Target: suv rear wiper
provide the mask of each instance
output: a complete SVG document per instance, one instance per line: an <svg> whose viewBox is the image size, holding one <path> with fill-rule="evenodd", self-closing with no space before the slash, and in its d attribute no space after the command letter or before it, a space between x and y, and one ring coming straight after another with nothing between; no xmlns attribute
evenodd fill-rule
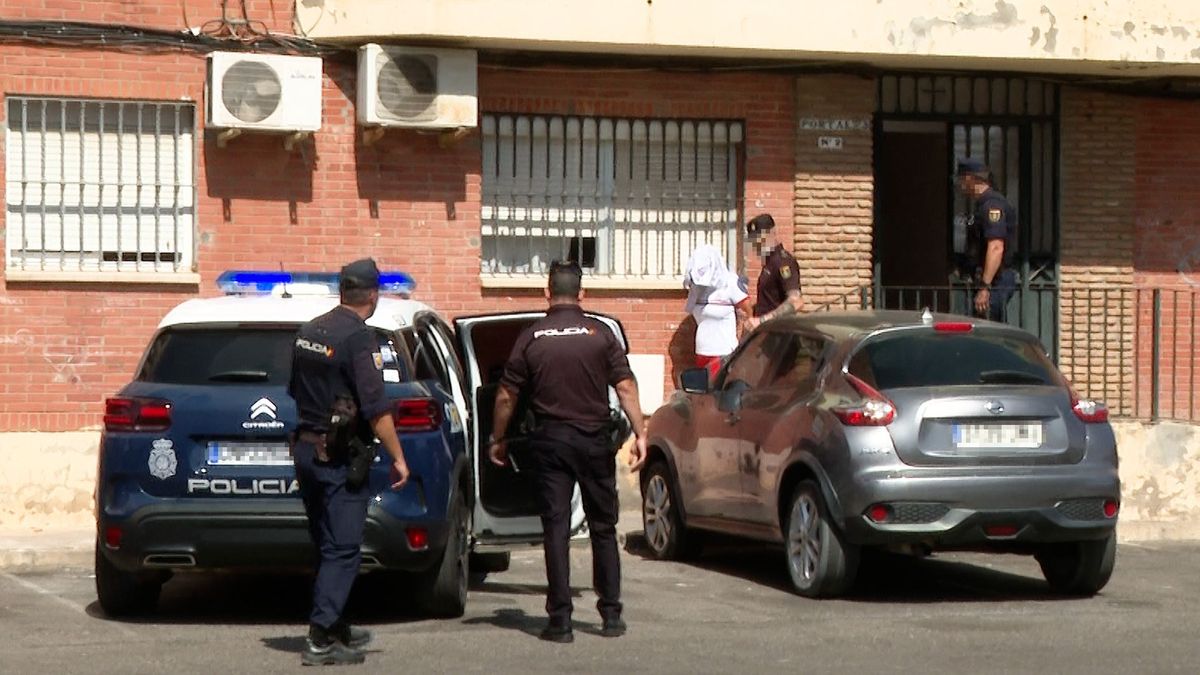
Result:
<svg viewBox="0 0 1200 675"><path fill-rule="evenodd" d="M980 372L979 383L1035 384L1045 384L1046 380L1042 377L1027 372L1012 370L993 370Z"/></svg>
<svg viewBox="0 0 1200 675"><path fill-rule="evenodd" d="M217 373L209 376L208 380L212 381L227 382L264 382L269 379L269 375L266 371L258 370L233 370Z"/></svg>

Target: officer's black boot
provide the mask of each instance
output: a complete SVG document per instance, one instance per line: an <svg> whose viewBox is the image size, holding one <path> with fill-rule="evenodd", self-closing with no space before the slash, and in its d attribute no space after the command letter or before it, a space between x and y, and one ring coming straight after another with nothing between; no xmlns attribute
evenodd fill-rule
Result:
<svg viewBox="0 0 1200 675"><path fill-rule="evenodd" d="M565 620L561 620L551 619L540 634L539 639L547 641L561 643L569 643L573 642L574 638L572 627L569 619Z"/></svg>
<svg viewBox="0 0 1200 675"><path fill-rule="evenodd" d="M602 618L602 626L601 635L605 637L619 637L625 634L627 629L627 625L619 615L607 617Z"/></svg>
<svg viewBox="0 0 1200 675"><path fill-rule="evenodd" d="M331 631L316 625L311 625L306 643L306 649L302 654L302 664L307 666L312 665L336 665L359 664L364 662L365 657L362 652L347 646L337 640Z"/></svg>
<svg viewBox="0 0 1200 675"><path fill-rule="evenodd" d="M343 621L340 621L329 630L333 637L344 645L354 649L362 649L369 645L373 638L372 634L369 630L357 627L354 627Z"/></svg>

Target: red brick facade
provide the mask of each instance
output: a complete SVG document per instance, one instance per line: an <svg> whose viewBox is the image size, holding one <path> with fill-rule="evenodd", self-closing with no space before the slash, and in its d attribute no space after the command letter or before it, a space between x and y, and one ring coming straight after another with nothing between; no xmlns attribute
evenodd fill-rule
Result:
<svg viewBox="0 0 1200 675"><path fill-rule="evenodd" d="M277 137L241 136L220 150L209 134L198 149L197 262L201 285L0 283L0 431L77 429L97 426L103 400L128 380L154 326L170 307L192 296L215 294L214 277L231 268L335 269L347 260L369 253L387 267L408 270L419 282L418 296L448 316L542 306L541 291L484 289L480 285L480 145L477 133L447 144L436 135L394 131L368 147L361 142L355 120L355 60L351 54L326 59L322 131L297 151L287 152ZM479 72L480 110L488 112L557 113L583 115L736 119L745 121L745 201L748 210L773 212L784 236L791 237L795 113L794 78L784 75L683 73L642 70L507 69L482 65ZM6 94L195 101L202 110L206 62L200 53L142 54L8 44L0 45L0 89ZM682 317L682 291L597 291L589 293L589 306L624 319L634 353L668 354L686 362L690 357L686 336L677 335ZM88 2L86 11L22 10L23 18L90 20L178 29L183 23L177 2ZM201 12L194 1L189 7L193 23L219 16L218 2ZM251 18L270 19L270 2L248 2Z"/></svg>
<svg viewBox="0 0 1200 675"><path fill-rule="evenodd" d="M197 263L200 286L120 283L82 284L0 280L0 431L95 429L104 399L128 380L149 334L168 308L192 296L216 294L213 282L221 271L234 268L334 269L345 261L368 253L390 268L406 269L419 280L418 296L449 316L541 306L541 291L482 288L480 281L480 144L477 132L449 142L435 134L392 131L371 146L363 145L355 120L356 59L350 53L326 58L322 131L295 151L286 151L277 137L242 136L221 150L210 135L198 135ZM610 116L736 119L746 124L743 215L770 211L800 260L810 307L870 283L872 265L873 151L870 131L848 131L837 153L818 147L816 132L798 130L800 118L870 119L875 107L875 79L849 75L793 75L744 71L667 71L644 68L506 68L483 61L479 69L480 111ZM1088 288L1200 284L1200 200L1192 184L1200 155L1198 103L1129 98L1072 88L1063 91L1062 144L1062 282L1065 294ZM4 43L0 45L0 94L194 101L202 127L205 63L202 53L181 51L148 53ZM1063 305L1061 347L1064 366L1076 380L1095 371L1114 374L1084 385L1108 399L1119 393L1135 344L1132 301L1123 300L1100 316ZM667 376L690 360L689 336L681 326L683 297L680 291L599 290L589 293L589 306L623 318L635 353L667 355ZM220 2L163 0L35 3L0 0L7 18L106 22L181 30L184 9L192 26L220 17ZM279 30L290 31L288 3L250 0L247 13ZM1174 338L1172 353L1192 364L1192 331ZM1113 329L1098 341L1092 327L1097 319ZM1147 352L1139 350L1139 377L1149 370Z"/></svg>

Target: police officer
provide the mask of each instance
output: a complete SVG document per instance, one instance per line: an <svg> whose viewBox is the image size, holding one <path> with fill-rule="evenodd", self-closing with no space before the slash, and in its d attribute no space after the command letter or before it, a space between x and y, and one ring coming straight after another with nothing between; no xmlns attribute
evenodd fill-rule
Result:
<svg viewBox="0 0 1200 675"><path fill-rule="evenodd" d="M1017 230L1017 219L1015 210L1003 195L992 187L989 169L983 162L973 157L958 160L957 175L959 189L975 203L967 231L968 253L975 267L973 271L976 288L973 305L976 315L995 321L1006 321L1006 303L1015 291L1016 273L1012 266L1015 253Z"/></svg>
<svg viewBox="0 0 1200 675"><path fill-rule="evenodd" d="M529 441L537 481L548 586L546 609L550 619L539 637L554 642L573 642L569 550L571 499L575 483L579 484L592 544L594 582L604 637L618 637L626 631L620 598L620 567L616 531L618 512L614 442L611 436L608 386L613 386L637 437L630 458L631 471L639 470L646 456L646 439L636 380L620 342L604 323L586 316L578 303L582 300L581 269L575 262L551 264L547 294L549 306L546 316L526 329L517 340L507 361L495 404L493 430L488 449L491 462L504 467L508 457L505 435L519 394L525 391L538 424Z"/></svg>
<svg viewBox="0 0 1200 675"><path fill-rule="evenodd" d="M774 231L775 223L771 215L763 213L750 220L746 226L746 237L762 260L763 266L758 280L756 302L753 308L754 316L746 321L747 331L770 319L798 312L803 308L799 267L796 260L777 238Z"/></svg>
<svg viewBox="0 0 1200 675"><path fill-rule="evenodd" d="M379 272L373 259L361 259L343 267L339 279L340 305L302 326L295 339L289 392L297 404L299 423L292 445L292 453L312 539L320 555L313 587L309 634L302 662L306 665L360 663L365 659L361 649L371 641L370 631L349 626L343 619L343 611L359 568L369 492L364 479L359 485L348 484L349 454L334 431L346 423L370 448L372 435L379 438L392 459L393 489L406 483L409 472L384 392L378 344L364 322L375 312L379 298Z"/></svg>

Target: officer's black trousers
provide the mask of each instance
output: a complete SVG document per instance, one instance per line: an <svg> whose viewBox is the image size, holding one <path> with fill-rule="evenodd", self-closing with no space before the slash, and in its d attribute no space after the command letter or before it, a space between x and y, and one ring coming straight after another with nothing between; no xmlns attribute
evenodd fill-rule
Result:
<svg viewBox="0 0 1200 675"><path fill-rule="evenodd" d="M544 551L548 585L546 609L552 623L564 624L570 621L573 609L569 579L570 571L569 549L571 502L574 485L579 484L591 539L593 564L593 586L598 596L597 608L602 618L615 618L621 615L619 551L616 537L617 509L615 451L605 433L585 434L568 425L551 423L542 427L530 441L537 474L538 497L544 534Z"/></svg>
<svg viewBox="0 0 1200 675"><path fill-rule="evenodd" d="M353 584L359 570L369 491L365 489L351 490L346 487L346 468L344 464L322 462L316 459L314 445L308 442L296 441L292 447L297 477L307 516L310 534L319 556L312 596L310 624L328 629L340 620Z"/></svg>

